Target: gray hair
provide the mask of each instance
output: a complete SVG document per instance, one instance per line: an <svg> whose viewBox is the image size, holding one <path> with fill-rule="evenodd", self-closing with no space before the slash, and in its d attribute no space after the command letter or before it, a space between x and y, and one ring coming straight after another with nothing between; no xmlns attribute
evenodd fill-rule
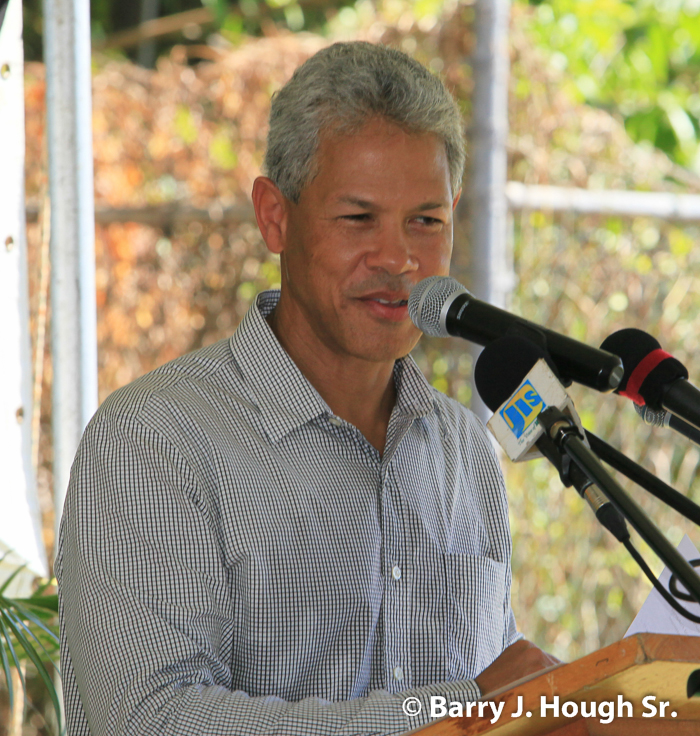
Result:
<svg viewBox="0 0 700 736"><path fill-rule="evenodd" d="M273 96L264 167L264 172L290 201L298 202L302 191L316 173L314 165L321 132L326 129L347 133L358 132L372 117L383 117L412 134L432 133L444 141L453 195L460 188L464 168L465 148L462 118L457 105L441 80L412 58L398 50L365 42L335 43L318 52L297 69L287 84Z"/></svg>

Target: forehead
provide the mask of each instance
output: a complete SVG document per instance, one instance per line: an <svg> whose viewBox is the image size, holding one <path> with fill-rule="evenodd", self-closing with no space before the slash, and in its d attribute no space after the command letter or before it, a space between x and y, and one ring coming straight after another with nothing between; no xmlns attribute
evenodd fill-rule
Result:
<svg viewBox="0 0 700 736"><path fill-rule="evenodd" d="M444 142L433 133L411 133L393 123L380 118L369 122L358 130L349 133L328 129L321 132L315 163L315 176L306 188L324 199L347 196L358 196L363 192L414 198L429 193L434 198L438 195L448 203L451 199L451 190L449 168Z"/></svg>

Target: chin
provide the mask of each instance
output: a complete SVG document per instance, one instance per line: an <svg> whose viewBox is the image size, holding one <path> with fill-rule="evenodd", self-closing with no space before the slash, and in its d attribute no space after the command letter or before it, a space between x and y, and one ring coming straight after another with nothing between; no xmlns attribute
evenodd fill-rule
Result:
<svg viewBox="0 0 700 736"><path fill-rule="evenodd" d="M378 342L370 348L366 343L363 347L364 358L373 362L393 362L407 356L419 341L417 339L410 341L403 341L400 343L393 343L387 340L382 342Z"/></svg>

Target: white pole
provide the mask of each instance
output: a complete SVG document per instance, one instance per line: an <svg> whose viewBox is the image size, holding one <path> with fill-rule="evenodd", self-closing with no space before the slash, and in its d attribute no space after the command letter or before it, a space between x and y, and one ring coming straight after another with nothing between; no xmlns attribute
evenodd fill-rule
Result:
<svg viewBox="0 0 700 736"><path fill-rule="evenodd" d="M573 212L581 214L601 214L631 217L653 217L676 222L700 222L700 195L678 194L667 192L652 192L617 190L590 190L575 188L538 185L527 185L517 182L509 182L506 186L506 195L511 209L524 209Z"/></svg>
<svg viewBox="0 0 700 736"><path fill-rule="evenodd" d="M507 161L509 56L508 41L510 14L510 0L477 0L475 7L476 50L472 62L474 84L472 124L468 145L469 172L463 207L457 215L462 220L467 219L470 247L468 261L468 287L476 297L505 308L508 295L514 283L511 259L508 253L507 226L508 211L505 193ZM491 415L474 390L471 402L471 409L484 420ZM481 350L480 346L470 345L470 351L475 362Z"/></svg>
<svg viewBox="0 0 700 736"><path fill-rule="evenodd" d="M97 407L97 366L96 333L93 166L91 119L91 61L89 0L44 0L44 49L47 83L49 186L51 202L51 276L54 467L54 493L57 525L60 519L71 466L82 431Z"/></svg>

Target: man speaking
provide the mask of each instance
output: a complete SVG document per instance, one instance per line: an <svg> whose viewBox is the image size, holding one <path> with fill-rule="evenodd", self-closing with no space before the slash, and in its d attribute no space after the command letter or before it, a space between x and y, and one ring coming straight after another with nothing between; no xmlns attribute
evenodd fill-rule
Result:
<svg viewBox="0 0 700 736"><path fill-rule="evenodd" d="M452 220L464 164L462 123L454 101L439 80L403 53L363 42L331 45L307 61L273 99L264 176L254 181L253 198L258 224L268 248L281 258L281 291L261 293L232 337L167 364L111 395L85 431L74 465L63 518L56 568L60 586L63 678L69 736L276 734L399 734L429 721L428 709L411 719L401 707L408 696L427 702L432 694L466 702L552 663L552 659L518 635L510 605L510 542L506 497L498 464L482 426L467 409L431 388L408 355L420 336L406 313L409 291L424 277L448 274L452 243Z"/></svg>

